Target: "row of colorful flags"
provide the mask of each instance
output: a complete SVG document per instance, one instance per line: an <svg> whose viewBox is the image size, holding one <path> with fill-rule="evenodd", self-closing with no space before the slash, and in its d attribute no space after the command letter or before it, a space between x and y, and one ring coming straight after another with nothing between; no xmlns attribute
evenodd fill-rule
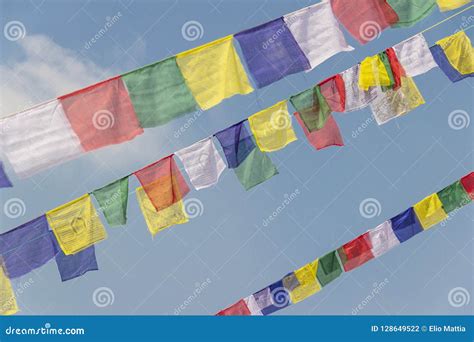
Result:
<svg viewBox="0 0 474 342"><path fill-rule="evenodd" d="M474 198L474 172L467 175L436 193L425 198L408 209L319 258L286 275L281 279L249 296L238 301L217 314L222 316L239 315L267 315L308 298L318 292L345 272L351 271L371 260L379 257L405 241L447 219L449 214L456 211L470 203Z"/></svg>
<svg viewBox="0 0 474 342"><path fill-rule="evenodd" d="M337 53L354 50L347 43L340 28L340 23L359 42L364 43L377 37L385 28L411 26L429 14L438 5L441 10L450 10L466 4L470 0L355 0L351 1L325 0L316 4L286 15L259 26L217 40L155 63L71 93L0 120L0 145L17 175L24 178L97 149L131 140L143 133L145 128L160 126L178 117L200 110L210 109L225 99L235 95L251 93L254 89L234 45L237 40L242 52L242 57L257 88L261 88L292 74L312 69ZM363 74L381 62L376 57L360 65ZM411 81L404 78L395 85L395 89L401 84L406 91L417 92ZM329 104L320 104L322 118L316 123L321 129L327 115ZM294 99L292 104L310 100L307 96L321 100L321 94L312 96L310 92ZM382 73L375 81L383 84L390 83L389 75ZM303 121L308 128L307 114L297 108ZM384 116L386 98L379 105L380 116ZM332 81L325 85L321 85L322 91L334 86ZM363 87L370 85L370 79L362 78ZM379 56L387 64L390 53ZM460 71L462 75L471 73L471 69ZM418 98L411 106L416 106L422 99ZM388 91L385 97L393 96Z"/></svg>

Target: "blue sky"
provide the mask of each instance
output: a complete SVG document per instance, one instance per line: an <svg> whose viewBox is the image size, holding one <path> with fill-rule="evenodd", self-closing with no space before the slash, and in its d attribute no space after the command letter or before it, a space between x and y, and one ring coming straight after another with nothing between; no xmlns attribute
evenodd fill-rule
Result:
<svg viewBox="0 0 474 342"><path fill-rule="evenodd" d="M187 224L169 229L152 239L146 228L133 193L139 182L132 180L127 227L108 228L109 238L97 246L99 269L73 281L61 283L54 261L14 282L23 314L174 314L181 305L180 314L212 314L279 279L285 274L326 253L404 210L421 199L458 179L473 169L473 123L461 129L452 129L447 118L455 111L463 111L466 119L472 116L473 80L469 79L452 85L438 68L414 78L427 103L405 116L379 127L372 119L369 109L335 116L347 146L315 152L306 142L302 131L294 121L299 140L271 156L281 174L247 193L241 186L232 171L225 171L217 187L188 194L188 198L200 200L201 214ZM315 2L287 0L175 1L71 1L66 4L58 1L4 1L0 2L2 28L10 21L20 21L26 29L25 38L13 41L1 37L0 86L1 116L67 92L267 21ZM26 205L23 215L12 219L0 211L1 230L6 231L43 213L214 133L353 65L366 56L376 53L403 40L452 14L435 12L410 29L387 30L376 40L362 47L346 34L355 51L336 55L309 73L294 75L246 96L237 96L202 114L179 137L175 133L188 123L189 115L162 127L150 129L132 142L100 150L25 180L16 179L7 165L15 187L1 192L2 205L11 198L19 198ZM350 314L382 282L384 288L361 309L359 314L472 314L473 302L460 307L451 306L447 297L452 288L461 287L473 294L473 206L461 210L443 225L419 235L379 259L343 276L309 299L283 310L278 314ZM474 22L472 10L424 34L430 44ZM380 202L379 215L369 219L360 215L359 204L369 197ZM182 26L191 20L202 24L202 37L191 41L182 36ZM104 307L94 305L93 292L104 286L113 293L113 303ZM269 225L262 223L296 190L299 194ZM87 48L87 44L115 16L120 16L103 35ZM195 296L197 286L204 289Z"/></svg>

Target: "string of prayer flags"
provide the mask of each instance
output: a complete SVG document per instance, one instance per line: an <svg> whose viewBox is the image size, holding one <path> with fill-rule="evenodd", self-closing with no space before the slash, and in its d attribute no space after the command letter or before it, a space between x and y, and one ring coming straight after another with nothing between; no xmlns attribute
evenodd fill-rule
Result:
<svg viewBox="0 0 474 342"><path fill-rule="evenodd" d="M245 121L242 121L214 134L221 144L221 145L227 161L228 168L237 168L256 147L251 135L244 125Z"/></svg>
<svg viewBox="0 0 474 342"><path fill-rule="evenodd" d="M389 66L388 58L385 53L380 53L373 56L369 56L364 59L360 65L359 76L359 87L363 90L367 91L371 87L378 87L383 86L388 87L392 87L394 83L393 76L390 68L386 68Z"/></svg>
<svg viewBox="0 0 474 342"><path fill-rule="evenodd" d="M158 212L144 189L141 187L136 189L136 196L141 210L146 222L148 229L153 236L159 232L174 225L187 223L189 219L182 201L180 200Z"/></svg>
<svg viewBox="0 0 474 342"><path fill-rule="evenodd" d="M3 162L0 161L0 188L6 188L11 187L13 186L8 176L4 170Z"/></svg>
<svg viewBox="0 0 474 342"><path fill-rule="evenodd" d="M474 172L472 172L462 178L461 178L460 182L467 193L470 196L471 200L474 200Z"/></svg>
<svg viewBox="0 0 474 342"><path fill-rule="evenodd" d="M216 314L218 316L246 316L251 314L244 300L242 299L237 302L231 306L223 310Z"/></svg>
<svg viewBox="0 0 474 342"><path fill-rule="evenodd" d="M371 250L372 248L370 240L368 233L364 233L366 234L361 235L349 242L344 245L338 249L338 254L343 266L344 270L348 272L374 258Z"/></svg>
<svg viewBox="0 0 474 342"><path fill-rule="evenodd" d="M321 290L321 286L318 281L316 277L318 266L318 259L309 263L293 272L298 282L298 285L290 291L291 303L295 304L311 296L317 292Z"/></svg>
<svg viewBox="0 0 474 342"><path fill-rule="evenodd" d="M330 77L323 81L318 84L320 89L321 93L325 99L330 108L334 112L345 112L345 87L343 77L339 74L337 74L331 77Z"/></svg>
<svg viewBox="0 0 474 342"><path fill-rule="evenodd" d="M404 41L393 46L393 48L407 76L412 77L420 75L438 66L437 65L430 51L430 49L423 35L422 34L418 34Z"/></svg>
<svg viewBox="0 0 474 342"><path fill-rule="evenodd" d="M107 234L93 205L90 194L86 194L76 199L46 213L47 218L50 226L62 251L67 255L75 254L106 238Z"/></svg>
<svg viewBox="0 0 474 342"><path fill-rule="evenodd" d="M257 148L254 148L243 162L234 170L236 175L240 182L247 191L256 186L264 182L269 179L278 174L278 170L266 153L262 152Z"/></svg>
<svg viewBox="0 0 474 342"><path fill-rule="evenodd" d="M392 229L398 240L402 243L411 238L417 234L423 231L423 230L413 208L412 207L390 219Z"/></svg>
<svg viewBox="0 0 474 342"><path fill-rule="evenodd" d="M141 127L145 128L154 127L166 124L172 120L188 113L194 112L199 109L198 105L186 83L184 78L176 62L176 57L171 57L121 76L127 88Z"/></svg>
<svg viewBox="0 0 474 342"><path fill-rule="evenodd" d="M310 63L282 18L278 18L269 22L241 32L234 36L238 41L250 72L258 88L262 88L283 78L288 75L311 69Z"/></svg>
<svg viewBox="0 0 474 342"><path fill-rule="evenodd" d="M57 266L62 282L68 281L81 276L90 271L98 271L98 266L95 253L95 246L93 245L87 248L72 255L66 255L60 248L52 232L51 233L51 237L55 243L56 248L57 252L55 259Z"/></svg>
<svg viewBox="0 0 474 342"><path fill-rule="evenodd" d="M7 117L0 120L0 146L8 159L18 177L23 178L29 177L41 171L72 159L84 153L79 140L72 128L59 101L53 100L24 111L16 115Z"/></svg>
<svg viewBox="0 0 474 342"><path fill-rule="evenodd" d="M187 85L190 89L196 101L202 110L206 110L215 106L225 99L238 94L247 94L252 92L253 90L243 66L233 44L233 36L227 36L196 48L181 53L176 56L176 60Z"/></svg>
<svg viewBox="0 0 474 342"><path fill-rule="evenodd" d="M344 146L344 142L337 123L331 114L325 124L321 129L311 132L310 133L300 116L298 112L294 113L294 114L298 122L302 128L306 137L308 141L315 149L320 150L330 146Z"/></svg>
<svg viewBox="0 0 474 342"><path fill-rule="evenodd" d="M352 46L348 45L333 13L329 2L324 1L283 16L286 25L309 61L312 69L339 52L346 52L355 50Z"/></svg>
<svg viewBox="0 0 474 342"><path fill-rule="evenodd" d="M471 199L464 188L459 180L454 183L441 190L437 194L442 204L443 208L446 213L449 213L466 205L471 201Z"/></svg>
<svg viewBox="0 0 474 342"><path fill-rule="evenodd" d="M99 208L103 213L109 225L113 227L125 225L127 221L128 191L129 187L129 177L127 176L92 192L99 204Z"/></svg>
<svg viewBox="0 0 474 342"><path fill-rule="evenodd" d="M379 257L387 252L399 244L400 242L394 233L392 228L392 224L390 220L388 220L375 228L368 231L368 236L370 240L371 247L371 251L375 258Z"/></svg>
<svg viewBox="0 0 474 342"><path fill-rule="evenodd" d="M114 144L119 144L130 140L143 133L143 129L140 124L124 83L120 76L99 83L69 94L63 96L59 98L66 115L72 128L78 137L84 150L90 151Z"/></svg>
<svg viewBox="0 0 474 342"><path fill-rule="evenodd" d="M316 272L316 276L319 283L323 288L325 286L337 278L342 274L343 270L337 255L337 251L332 251L320 258Z"/></svg>
<svg viewBox="0 0 474 342"><path fill-rule="evenodd" d="M454 10L467 4L472 0L436 0L439 8L441 12Z"/></svg>
<svg viewBox="0 0 474 342"><path fill-rule="evenodd" d="M389 5L386 0L353 0L349 1L341 0L330 0L333 12L340 22L347 30L359 43L364 44L374 39L378 38L382 31L387 28L396 24L399 20L397 13Z"/></svg>
<svg viewBox="0 0 474 342"><path fill-rule="evenodd" d="M308 130L310 132L323 128L327 120L331 113L331 108L322 94L319 85L317 85L296 95L290 97L290 101Z"/></svg>
<svg viewBox="0 0 474 342"><path fill-rule="evenodd" d="M219 154L211 137L205 139L198 142L175 153L183 164L193 186L198 190L204 189L214 185L218 182L220 176L227 166Z"/></svg>
<svg viewBox="0 0 474 342"><path fill-rule="evenodd" d="M173 205L178 202L188 194L190 190L173 157L173 155L170 155L140 170L135 172L135 174L153 205L158 212Z"/></svg>
<svg viewBox="0 0 474 342"><path fill-rule="evenodd" d="M7 275L2 261L0 259L0 315L12 315L18 312L19 310L16 299L15 294L12 287L11 282Z"/></svg>
<svg viewBox="0 0 474 342"><path fill-rule="evenodd" d="M254 136L259 149L264 152L271 152L279 150L283 148L290 143L297 140L297 138L292 126L292 122L288 112L287 103L286 100L278 103L249 117L248 120L251 130Z"/></svg>
<svg viewBox="0 0 474 342"><path fill-rule="evenodd" d="M442 203L440 199L436 193L425 198L413 206L415 212L424 230L431 228L434 225L446 219L448 216L444 210Z"/></svg>
<svg viewBox="0 0 474 342"><path fill-rule="evenodd" d="M394 118L407 113L425 103L423 96L422 96L412 78L408 77L401 77L401 87L397 90L388 90L385 92L379 92L378 96L370 103L373 115L379 125L383 124Z"/></svg>
<svg viewBox="0 0 474 342"><path fill-rule="evenodd" d="M461 75L466 75L473 76L474 72L474 50L472 46L471 42L469 38L464 31L460 31L452 35L444 38L436 42L436 43L443 51L452 67L456 69Z"/></svg>
<svg viewBox="0 0 474 342"><path fill-rule="evenodd" d="M51 239L47 220L45 216L43 215L0 235L0 253L3 259L3 265L7 274L10 279L17 278L29 273L35 269L40 267L45 264L55 256L56 252L53 242Z"/></svg>
<svg viewBox="0 0 474 342"><path fill-rule="evenodd" d="M378 92L376 88L372 87L367 91L360 89L358 83L360 71L360 63L340 73L345 87L345 112L350 112L358 110L367 107L373 99L377 96Z"/></svg>
<svg viewBox="0 0 474 342"><path fill-rule="evenodd" d="M398 17L398 21L391 26L397 28L402 27L410 27L414 25L429 15L434 9L436 5L436 0L387 0L387 2L392 8L396 13Z"/></svg>

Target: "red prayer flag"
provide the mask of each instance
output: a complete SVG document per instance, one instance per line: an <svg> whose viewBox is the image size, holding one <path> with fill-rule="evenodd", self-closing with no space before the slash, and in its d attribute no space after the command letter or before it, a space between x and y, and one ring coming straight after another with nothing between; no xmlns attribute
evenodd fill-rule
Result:
<svg viewBox="0 0 474 342"><path fill-rule="evenodd" d="M216 314L216 316L244 316L251 315L251 313L244 300L242 299L236 303L229 307L223 310Z"/></svg>
<svg viewBox="0 0 474 342"><path fill-rule="evenodd" d="M344 269L346 272L351 270L361 265L370 260L374 257L371 251L372 245L371 245L369 233L367 232L347 243L338 249L339 256L343 264Z"/></svg>
<svg viewBox="0 0 474 342"><path fill-rule="evenodd" d="M462 185L472 200L473 198L474 200L474 172L471 172L471 173L463 177L460 181Z"/></svg>
<svg viewBox="0 0 474 342"><path fill-rule="evenodd" d="M329 116L325 124L321 129L311 132L307 128L297 111L294 114L298 122L302 128L310 144L318 150L320 150L330 146L344 146L344 142L338 126L333 116Z"/></svg>
<svg viewBox="0 0 474 342"><path fill-rule="evenodd" d="M354 38L358 40L362 45L379 37L383 30L398 22L399 19L397 14L387 2L386 0L331 0L331 4L334 14L338 19Z"/></svg>
<svg viewBox="0 0 474 342"><path fill-rule="evenodd" d="M141 128L125 86L120 77L116 77L63 96L59 98L65 113L74 131L80 139L81 144L86 151L94 150L108 145L121 143L130 140L143 133L143 128Z"/></svg>
<svg viewBox="0 0 474 342"><path fill-rule="evenodd" d="M325 80L318 84L321 92L333 112L345 112L345 86L344 81L341 75L338 74Z"/></svg>
<svg viewBox="0 0 474 342"><path fill-rule="evenodd" d="M189 188L174 159L173 158L174 155L170 155L140 170L135 172L136 177L138 178L144 190L158 212L170 206L179 201L188 194Z"/></svg>
<svg viewBox="0 0 474 342"><path fill-rule="evenodd" d="M389 61L392 73L394 77L394 90L400 88L401 84L401 77L406 75L405 71L403 67L400 63L393 48L389 48L385 50L385 51Z"/></svg>

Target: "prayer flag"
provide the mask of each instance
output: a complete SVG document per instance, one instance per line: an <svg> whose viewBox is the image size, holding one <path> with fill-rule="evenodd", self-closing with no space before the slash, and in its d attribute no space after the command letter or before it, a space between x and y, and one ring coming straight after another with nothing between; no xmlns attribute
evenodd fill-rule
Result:
<svg viewBox="0 0 474 342"><path fill-rule="evenodd" d="M144 189L141 187L136 189L136 194L139 205L146 222L148 229L153 236L165 229L174 225L183 224L188 222L188 215L187 215L182 201L180 200L168 207L159 211L157 211Z"/></svg>
<svg viewBox="0 0 474 342"><path fill-rule="evenodd" d="M444 210L441 201L436 193L425 198L413 206L415 212L424 230L428 229L434 225L446 219L448 216Z"/></svg>
<svg viewBox="0 0 474 342"><path fill-rule="evenodd" d="M453 10L463 6L466 4L467 4L472 0L437 0L437 3L441 12Z"/></svg>
<svg viewBox="0 0 474 342"><path fill-rule="evenodd" d="M401 78L406 75L406 74L402 66L399 61L393 48L389 48L385 50L385 53L387 57L394 81L393 90L396 90L400 88L401 84Z"/></svg>
<svg viewBox="0 0 474 342"><path fill-rule="evenodd" d="M11 282L6 273L4 268L2 264L0 264L0 315L12 315L18 312L19 310L16 300L15 293L12 288Z"/></svg>
<svg viewBox="0 0 474 342"><path fill-rule="evenodd" d="M449 213L470 203L471 199L462 185L460 181L456 181L456 182L448 186L437 193L438 196L442 204L443 208L446 213Z"/></svg>
<svg viewBox="0 0 474 342"><path fill-rule="evenodd" d="M128 190L129 188L129 177L127 176L92 192L92 193L100 205L100 209L103 213L109 225L113 227L118 226L125 225L127 221Z"/></svg>
<svg viewBox="0 0 474 342"><path fill-rule="evenodd" d="M244 316L251 315L251 313L248 308L244 300L242 299L237 302L231 306L221 311L216 315L219 316Z"/></svg>
<svg viewBox="0 0 474 342"><path fill-rule="evenodd" d="M292 122L287 109L287 100L278 103L249 117L248 119L251 130L254 135L257 144L261 151L268 152L278 151L290 143L297 140L295 133L292 126Z"/></svg>
<svg viewBox="0 0 474 342"><path fill-rule="evenodd" d="M378 90L373 87L366 91L359 88L358 83L360 71L360 64L358 64L342 72L341 76L344 82L345 90L345 112L349 112L361 109L369 105L370 103L377 95Z"/></svg>
<svg viewBox="0 0 474 342"><path fill-rule="evenodd" d="M81 276L90 271L94 271L98 270L98 267L95 252L95 246L93 245L85 249L72 255L65 255L63 251L58 246L56 247L57 253L55 258L57 266L62 282L64 282ZM52 232L51 233L51 237L55 242L57 244Z"/></svg>
<svg viewBox="0 0 474 342"><path fill-rule="evenodd" d="M386 68L389 64L388 59L384 53L380 53L373 56L366 57L360 64L359 79L359 87L366 91L371 87L377 87L381 86L390 87L394 84L393 80L393 76L390 68Z"/></svg>
<svg viewBox="0 0 474 342"><path fill-rule="evenodd" d="M273 304L273 298L272 293L270 287L267 287L253 294L251 297L253 297L253 302L249 301L250 305L247 304L253 316L254 315L262 315L268 310L272 308Z"/></svg>
<svg viewBox="0 0 474 342"><path fill-rule="evenodd" d="M268 287L271 303L270 305L261 305L264 306L261 311L263 315L269 315L274 312L282 309L290 305L291 303L289 292L285 287L283 283L283 280L279 280ZM260 291L263 297L261 303L265 303L267 292L263 293Z"/></svg>
<svg viewBox="0 0 474 342"><path fill-rule="evenodd" d="M136 172L135 173L148 197L155 207L156 211L160 211L176 203L186 196L189 192L189 188L177 165L172 154Z"/></svg>
<svg viewBox="0 0 474 342"><path fill-rule="evenodd" d="M399 89L395 90L390 89L385 92L379 92L378 96L370 103L373 115L379 125L383 124L398 116L400 116L409 112L421 105L425 103L423 96L422 96L412 78L406 77L401 77L401 86Z"/></svg>
<svg viewBox="0 0 474 342"><path fill-rule="evenodd" d="M440 46L443 50L449 62L460 74L465 75L472 75L474 72L474 50L472 46L469 38L464 31L459 31L459 32L450 36L444 38L436 42L436 45Z"/></svg>
<svg viewBox="0 0 474 342"><path fill-rule="evenodd" d="M239 166L256 147L251 135L244 125L245 120L216 133L215 135L221 145L228 164L228 168L235 168Z"/></svg>
<svg viewBox="0 0 474 342"><path fill-rule="evenodd" d="M330 108L334 112L345 112L345 87L343 78L339 73L323 81L318 84L320 88L321 93L324 97Z"/></svg>
<svg viewBox="0 0 474 342"><path fill-rule="evenodd" d="M324 127L316 131L310 132L309 131L297 111L294 115L302 128L309 142L312 146L318 150L320 150L330 146L344 146L344 142L338 126L335 120L331 114L325 124Z"/></svg>
<svg viewBox="0 0 474 342"><path fill-rule="evenodd" d="M438 66L437 65L430 51L430 49L423 35L421 33L393 46L393 49L397 56L400 63L405 71L407 76L412 77L420 75Z"/></svg>
<svg viewBox="0 0 474 342"><path fill-rule="evenodd" d="M233 36L227 36L196 48L181 53L176 56L178 65L183 75L186 82L199 106L204 110L210 109L218 104L223 100L237 94L250 94L253 90L233 44Z"/></svg>
<svg viewBox="0 0 474 342"><path fill-rule="evenodd" d="M4 170L3 164L0 160L0 188L6 188L11 187L13 186L6 173Z"/></svg>
<svg viewBox="0 0 474 342"><path fill-rule="evenodd" d="M163 125L172 120L181 116L198 110L199 108L190 90L186 84L183 76L176 62L176 57L173 56L162 61L157 62L121 76L127 88L141 127L146 128Z"/></svg>
<svg viewBox="0 0 474 342"><path fill-rule="evenodd" d="M121 77L116 77L60 97L59 99L64 109L64 111L74 131L79 138L82 146L85 151L90 151L114 144L119 144L130 140L143 133L143 129L140 125L126 88Z"/></svg>
<svg viewBox="0 0 474 342"><path fill-rule="evenodd" d="M243 299L246 305L250 312L250 315L255 316L261 316L262 314L260 310L260 308L253 294Z"/></svg>
<svg viewBox="0 0 474 342"><path fill-rule="evenodd" d="M460 182L464 188L466 192L467 192L471 199L474 199L474 172L471 172L471 173L461 178Z"/></svg>
<svg viewBox="0 0 474 342"><path fill-rule="evenodd" d="M394 233L400 242L404 242L412 237L417 234L423 231L419 221L415 214L414 210L412 207L401 213L390 219L390 220Z"/></svg>
<svg viewBox="0 0 474 342"><path fill-rule="evenodd" d="M324 1L291 13L284 16L284 20L291 33L309 61L312 69L332 56L340 52L345 52L355 50L352 46L348 45L333 13L329 2Z"/></svg>
<svg viewBox="0 0 474 342"><path fill-rule="evenodd" d="M301 119L304 123L310 133L311 132L323 128L327 120L331 113L331 108L322 94L319 85L290 97L290 102L299 114Z"/></svg>
<svg viewBox="0 0 474 342"><path fill-rule="evenodd" d="M384 254L394 247L400 244L400 242L394 233L392 228L392 224L390 220L381 224L375 228L368 231L368 234L372 248L371 249L372 254L377 258Z"/></svg>
<svg viewBox="0 0 474 342"><path fill-rule="evenodd" d="M54 257L56 253L53 242L51 239L47 220L44 215L0 235L0 253L3 259L5 270L10 279L20 277L42 266Z"/></svg>
<svg viewBox="0 0 474 342"><path fill-rule="evenodd" d="M192 183L196 190L200 190L215 185L218 181L220 176L227 166L216 149L211 136L179 151L175 153L183 163Z"/></svg>
<svg viewBox="0 0 474 342"><path fill-rule="evenodd" d="M288 75L311 69L310 63L282 18L278 18L269 22L241 32L235 35L240 45L249 70L259 89L277 81Z"/></svg>
<svg viewBox="0 0 474 342"><path fill-rule="evenodd" d="M340 276L343 271L337 255L337 251L333 251L328 253L319 259L319 264L317 268L316 276L318 281L323 287L325 286Z"/></svg>
<svg viewBox="0 0 474 342"><path fill-rule="evenodd" d="M386 0L353 0L349 1L343 0L331 0L332 9L335 15L352 36L362 44L364 44L379 37L382 31L398 22L399 19L396 12L390 6Z"/></svg>
<svg viewBox="0 0 474 342"><path fill-rule="evenodd" d="M90 195L87 194L46 213L49 224L63 252L67 255L75 254L106 238L107 234L93 205Z"/></svg>
<svg viewBox="0 0 474 342"><path fill-rule="evenodd" d="M338 250L339 257L343 265L345 271L348 272L374 258L374 256L371 251L372 247L370 242L370 238L366 232L364 234L343 245Z"/></svg>
<svg viewBox="0 0 474 342"><path fill-rule="evenodd" d="M257 148L254 149L241 164L235 170L236 175L243 186L247 191L261 183L265 181L278 174L278 170L266 153L262 152Z"/></svg>
<svg viewBox="0 0 474 342"><path fill-rule="evenodd" d="M436 4L436 0L387 0L388 3L396 13L399 19L397 22L392 25L392 27L408 27L412 26L430 14L434 9Z"/></svg>
<svg viewBox="0 0 474 342"><path fill-rule="evenodd" d="M0 145L18 177L25 178L33 175L39 172L77 157L84 153L79 140L68 120L59 101L54 100L31 108L15 115L0 119Z"/></svg>
<svg viewBox="0 0 474 342"><path fill-rule="evenodd" d="M321 287L316 277L316 275L318 268L318 261L317 259L312 262L307 264L294 272L295 275L299 283L297 287L290 291L290 297L293 304L297 303L320 291Z"/></svg>
<svg viewBox="0 0 474 342"><path fill-rule="evenodd" d="M443 72L447 76L452 83L457 82L462 80L468 77L472 77L474 74L468 74L464 75L462 74L450 64L442 48L437 45L433 45L430 50L434 59L439 67Z"/></svg>

